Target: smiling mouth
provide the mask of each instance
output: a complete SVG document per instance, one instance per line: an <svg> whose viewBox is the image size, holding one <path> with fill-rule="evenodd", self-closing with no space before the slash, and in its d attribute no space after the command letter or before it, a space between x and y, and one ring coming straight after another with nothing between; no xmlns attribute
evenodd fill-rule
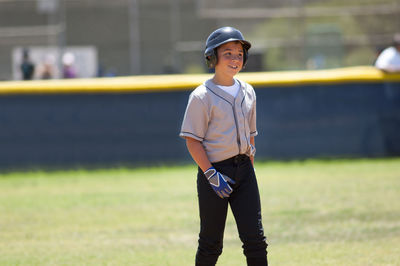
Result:
<svg viewBox="0 0 400 266"><path fill-rule="evenodd" d="M238 66L228 66L233 69L238 69Z"/></svg>

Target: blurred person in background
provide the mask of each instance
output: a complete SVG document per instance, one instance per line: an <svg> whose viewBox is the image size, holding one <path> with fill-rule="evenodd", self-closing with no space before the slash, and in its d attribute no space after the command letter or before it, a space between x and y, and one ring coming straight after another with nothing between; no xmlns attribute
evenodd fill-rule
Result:
<svg viewBox="0 0 400 266"><path fill-rule="evenodd" d="M63 78L76 78L76 71L74 65L75 61L75 57L73 53L68 52L64 54L62 59L63 67Z"/></svg>
<svg viewBox="0 0 400 266"><path fill-rule="evenodd" d="M377 61L377 60L382 52L386 47L381 46L377 46L376 48L375 46L375 56L373 61L372 64L372 65L376 66L375 65Z"/></svg>
<svg viewBox="0 0 400 266"><path fill-rule="evenodd" d="M400 72L400 33L396 33L393 38L393 45L383 50L378 57L375 63L375 67L376 67L386 72L392 73L396 72Z"/></svg>
<svg viewBox="0 0 400 266"><path fill-rule="evenodd" d="M56 68L55 66L56 60L53 54L46 54L43 62L41 66L40 65L39 78L42 79L52 79L56 77Z"/></svg>
<svg viewBox="0 0 400 266"><path fill-rule="evenodd" d="M22 62L20 66L21 71L23 80L32 80L35 68L35 66L31 61L29 55L29 50L25 49L23 51L23 57Z"/></svg>

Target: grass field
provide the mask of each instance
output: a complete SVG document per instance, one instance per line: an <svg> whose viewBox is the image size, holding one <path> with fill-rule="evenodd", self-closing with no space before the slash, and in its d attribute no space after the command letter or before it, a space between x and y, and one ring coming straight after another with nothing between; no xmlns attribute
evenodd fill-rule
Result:
<svg viewBox="0 0 400 266"><path fill-rule="evenodd" d="M0 174L0 265L192 265L196 249L199 223L195 183L195 165L181 167L101 170L86 171L42 172ZM263 208L263 221L269 244L269 261L272 266L297 265L400 265L400 159L375 159L371 160L348 160L256 163L256 167ZM231 212L228 217L223 253L217 265L246 265Z"/></svg>

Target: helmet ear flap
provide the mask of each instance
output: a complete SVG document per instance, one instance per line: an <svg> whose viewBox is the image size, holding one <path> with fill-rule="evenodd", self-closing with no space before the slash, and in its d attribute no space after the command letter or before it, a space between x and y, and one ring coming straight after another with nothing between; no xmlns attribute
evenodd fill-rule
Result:
<svg viewBox="0 0 400 266"><path fill-rule="evenodd" d="M205 53L205 57L207 66L211 69L214 68L217 63L217 58L216 49L207 49L207 51Z"/></svg>
<svg viewBox="0 0 400 266"><path fill-rule="evenodd" d="M242 68L244 69L246 65L248 57L248 52L245 48L244 50L243 59L243 64Z"/></svg>

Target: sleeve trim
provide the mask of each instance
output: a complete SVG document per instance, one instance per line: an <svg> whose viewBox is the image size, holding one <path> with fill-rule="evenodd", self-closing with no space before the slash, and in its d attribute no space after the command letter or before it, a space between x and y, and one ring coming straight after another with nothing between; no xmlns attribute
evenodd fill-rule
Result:
<svg viewBox="0 0 400 266"><path fill-rule="evenodd" d="M205 139L203 138L195 135L195 134L188 132L182 132L178 135L183 138L188 137L192 138L199 141L203 141Z"/></svg>
<svg viewBox="0 0 400 266"><path fill-rule="evenodd" d="M253 137L254 137L258 135L258 131L253 131L255 132L250 132L250 136Z"/></svg>

